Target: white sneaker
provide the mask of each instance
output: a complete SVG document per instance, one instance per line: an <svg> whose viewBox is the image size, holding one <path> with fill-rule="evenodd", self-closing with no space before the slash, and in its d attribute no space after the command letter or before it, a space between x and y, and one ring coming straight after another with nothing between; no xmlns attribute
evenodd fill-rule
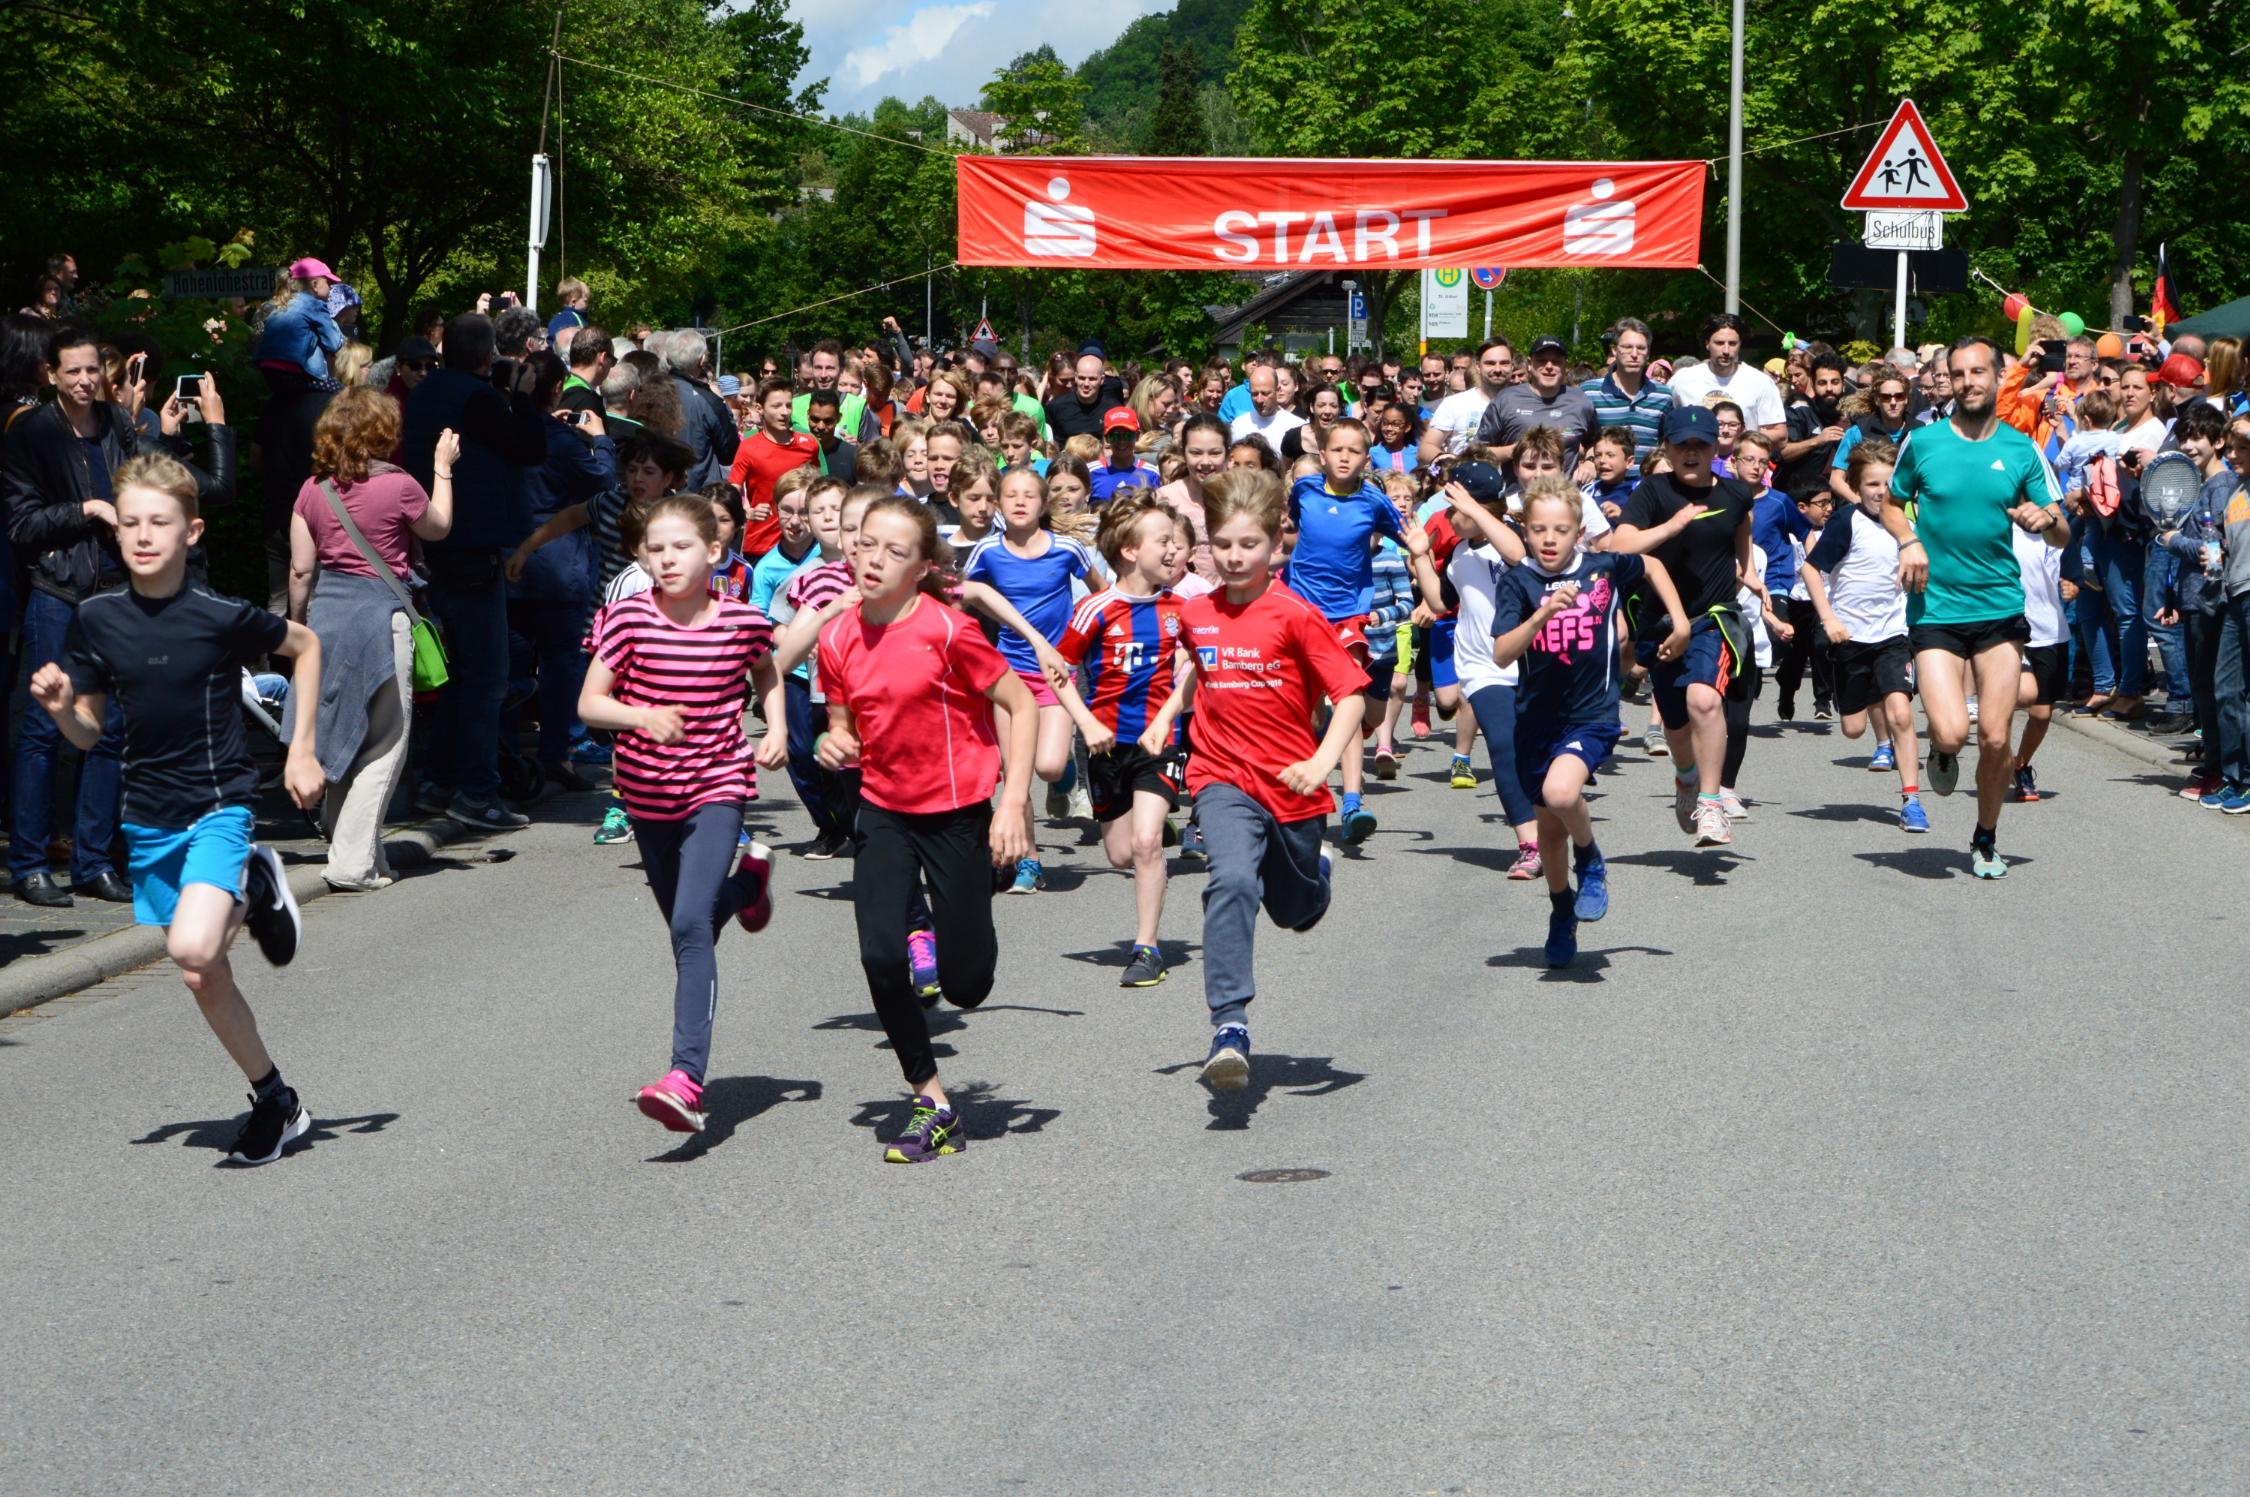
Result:
<svg viewBox="0 0 2250 1497"><path fill-rule="evenodd" d="M1722 788L1720 795L1720 805L1730 821L1749 819L1751 815L1750 807L1732 789Z"/></svg>
<svg viewBox="0 0 2250 1497"><path fill-rule="evenodd" d="M1717 846L1729 844L1732 839L1731 826L1721 803L1706 800L1698 805L1694 817L1697 846Z"/></svg>
<svg viewBox="0 0 2250 1497"><path fill-rule="evenodd" d="M1068 796L1067 813L1070 819L1085 821L1091 821L1094 815L1089 792L1083 778L1071 788Z"/></svg>

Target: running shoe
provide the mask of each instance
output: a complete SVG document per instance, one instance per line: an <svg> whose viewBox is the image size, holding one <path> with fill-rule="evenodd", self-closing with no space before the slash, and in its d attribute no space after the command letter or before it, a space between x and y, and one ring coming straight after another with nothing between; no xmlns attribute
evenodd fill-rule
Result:
<svg viewBox="0 0 2250 1497"><path fill-rule="evenodd" d="M2238 797L2242 793L2239 787L2227 783L2221 782L2215 784L2198 798L2198 804L2204 808L2222 810L2229 800Z"/></svg>
<svg viewBox="0 0 2250 1497"><path fill-rule="evenodd" d="M1246 1087L1249 1079L1250 1038L1245 1026L1227 1025L1218 1029L1213 1037L1209 1053L1200 1073L1200 1079L1214 1091L1236 1091Z"/></svg>
<svg viewBox="0 0 2250 1497"><path fill-rule="evenodd" d="M288 1144L304 1136L311 1129L312 1121L292 1088L283 1085L262 1102L254 1093L248 1095L252 1105L250 1115L230 1147L228 1158L235 1163L253 1166L268 1164L279 1158Z"/></svg>
<svg viewBox="0 0 2250 1497"><path fill-rule="evenodd" d="M1374 758L1374 771L1377 778L1387 782L1396 780L1398 771L1398 757L1393 746L1386 743L1377 745Z"/></svg>
<svg viewBox="0 0 2250 1497"><path fill-rule="evenodd" d="M806 860L821 861L832 860L838 855L843 839L833 832L823 832L798 855Z"/></svg>
<svg viewBox="0 0 2250 1497"><path fill-rule="evenodd" d="M1949 796L1958 786L1960 770L1958 755L1933 751L1929 761L1928 787L1940 796Z"/></svg>
<svg viewBox="0 0 2250 1497"><path fill-rule="evenodd" d="M1208 855L1199 825L1191 819L1181 830L1178 849L1181 856L1201 860L1207 860Z"/></svg>
<svg viewBox="0 0 2250 1497"><path fill-rule="evenodd" d="M1042 864L1036 858L1026 858L1019 861L1014 879L1006 891L1011 894L1026 895L1038 892L1044 888Z"/></svg>
<svg viewBox="0 0 2250 1497"><path fill-rule="evenodd" d="M1730 821L1750 819L1752 813L1748 804L1743 801L1733 789L1722 787L1720 794L1720 803Z"/></svg>
<svg viewBox="0 0 2250 1497"><path fill-rule="evenodd" d="M942 996L938 973L936 940L932 931L924 929L910 931L907 939L909 954L910 983L925 1009L934 1008Z"/></svg>
<svg viewBox="0 0 2250 1497"><path fill-rule="evenodd" d="M1050 820L1062 820L1068 817L1070 810L1070 799L1068 791L1058 784L1049 787L1046 793L1045 802L1046 817Z"/></svg>
<svg viewBox="0 0 2250 1497"><path fill-rule="evenodd" d="M446 805L445 816L468 828L489 831L503 831L517 829L529 824L529 817L511 810L498 800L478 802L458 794Z"/></svg>
<svg viewBox="0 0 2250 1497"><path fill-rule="evenodd" d="M1067 815L1069 819L1081 821L1090 821L1094 818L1089 789L1082 780L1072 786L1067 796Z"/></svg>
<svg viewBox="0 0 2250 1497"><path fill-rule="evenodd" d="M1777 717L1780 722L1792 722L1795 718L1795 701L1793 697L1783 696L1777 704Z"/></svg>
<svg viewBox="0 0 2250 1497"><path fill-rule="evenodd" d="M1894 746L1886 740L1876 746L1867 767L1869 771L1878 773L1895 771L1896 766Z"/></svg>
<svg viewBox="0 0 2250 1497"><path fill-rule="evenodd" d="M636 1105L641 1112L671 1131L681 1133L697 1133L705 1128L706 1116L701 1106L703 1087L685 1072L675 1068L657 1082L640 1089L636 1096Z"/></svg>
<svg viewBox="0 0 2250 1497"><path fill-rule="evenodd" d="M1653 727L1642 734L1642 743L1645 754L1653 758L1669 758L1671 753L1668 741L1661 729Z"/></svg>
<svg viewBox="0 0 2250 1497"><path fill-rule="evenodd" d="M956 1115L951 1107L936 1107L927 1096L917 1095L906 1131L886 1146L885 1163L918 1164L960 1152L965 1146Z"/></svg>
<svg viewBox="0 0 2250 1497"><path fill-rule="evenodd" d="M1831 703L1827 701L1816 701L1814 715L1817 721L1828 721L1833 720L1833 708Z"/></svg>
<svg viewBox="0 0 2250 1497"><path fill-rule="evenodd" d="M1675 775L1675 816L1677 824L1683 832L1692 833L1697 830L1698 781L1694 779L1682 780Z"/></svg>
<svg viewBox="0 0 2250 1497"><path fill-rule="evenodd" d="M419 782L413 798L413 806L418 813L435 816L443 816L452 798L451 792L427 780Z"/></svg>
<svg viewBox="0 0 2250 1497"><path fill-rule="evenodd" d="M2221 789L2223 783L2217 775L2199 775L2178 792L2181 798L2200 802L2206 797Z"/></svg>
<svg viewBox="0 0 2250 1497"><path fill-rule="evenodd" d="M1551 908L1548 932L1544 947L1544 957L1548 968L1562 968L1572 963L1578 953L1576 928L1578 922L1571 905L1558 899Z"/></svg>
<svg viewBox="0 0 2250 1497"><path fill-rule="evenodd" d="M589 738L572 744L567 756L571 762L582 766L601 767L610 765L612 761L612 752L609 746Z"/></svg>
<svg viewBox="0 0 2250 1497"><path fill-rule="evenodd" d="M1507 870L1509 880L1526 881L1539 878L1543 872L1539 845L1535 842L1520 842L1516 859Z"/></svg>
<svg viewBox="0 0 2250 1497"><path fill-rule="evenodd" d="M301 914L277 853L263 844L253 844L243 872L242 895L247 907L245 921L265 958L275 967L286 966L295 958L301 937Z"/></svg>
<svg viewBox="0 0 2250 1497"><path fill-rule="evenodd" d="M1156 946L1136 945L1133 949L1131 959L1121 978L1120 986L1128 988L1148 988L1163 982L1166 976L1166 967L1160 950Z"/></svg>
<svg viewBox="0 0 2250 1497"><path fill-rule="evenodd" d="M1354 805L1345 809L1341 818L1343 839L1347 844L1356 846L1365 842L1377 829L1377 818L1360 805Z"/></svg>
<svg viewBox="0 0 2250 1497"><path fill-rule="evenodd" d="M605 809L602 821L594 834L593 840L598 845L611 845L633 840L633 832L630 820L622 805L614 802Z"/></svg>
<svg viewBox="0 0 2250 1497"><path fill-rule="evenodd" d="M2231 789L2222 800L2218 808L2223 814L2234 815L2250 813L2250 788L2236 786Z"/></svg>
<svg viewBox="0 0 2250 1497"><path fill-rule="evenodd" d="M756 891L737 913L737 921L746 932L755 933L764 930L772 919L771 878L773 854L768 845L749 839L743 850L737 873L754 875Z"/></svg>
<svg viewBox="0 0 2250 1497"><path fill-rule="evenodd" d="M1993 845L1982 843L1972 843L1972 875L1977 878L1991 880L2005 877L2008 867Z"/></svg>
<svg viewBox="0 0 2250 1497"><path fill-rule="evenodd" d="M1972 724L1978 720L1979 708L1976 696L1970 696L1966 703L1966 711L1968 719Z"/></svg>
<svg viewBox="0 0 2250 1497"><path fill-rule="evenodd" d="M1425 696L1417 696L1412 706L1411 723L1414 736L1420 739L1428 739L1431 735L1430 706L1429 699Z"/></svg>
<svg viewBox="0 0 2250 1497"><path fill-rule="evenodd" d="M1714 800L1699 802L1694 815L1697 847L1722 846L1732 842L1731 826L1721 805Z"/></svg>
<svg viewBox="0 0 2250 1497"><path fill-rule="evenodd" d="M1904 832L1917 834L1930 832L1931 825L1925 809L1918 795L1903 796L1898 814L1899 825Z"/></svg>
<svg viewBox="0 0 2250 1497"><path fill-rule="evenodd" d="M1595 922L1604 918L1609 911L1610 899L1605 859L1597 855L1580 865L1577 871L1579 882L1573 912L1579 922Z"/></svg>
<svg viewBox="0 0 2250 1497"><path fill-rule="evenodd" d="M2013 785L2013 798L2020 803L2037 803L2041 798L2033 769L2028 765L2020 765L2015 773Z"/></svg>
<svg viewBox="0 0 2250 1497"><path fill-rule="evenodd" d="M1452 756L1449 767L1450 788L1457 790L1475 790L1477 782L1470 760L1467 756L1457 754Z"/></svg>

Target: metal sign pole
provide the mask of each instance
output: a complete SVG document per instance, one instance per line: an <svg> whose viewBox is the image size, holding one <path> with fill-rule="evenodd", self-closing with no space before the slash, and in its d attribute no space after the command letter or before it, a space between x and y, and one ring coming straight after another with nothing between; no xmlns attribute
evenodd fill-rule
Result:
<svg viewBox="0 0 2250 1497"><path fill-rule="evenodd" d="M1893 347L1906 347L1907 298L1909 270L1909 252L1901 250L1897 257Z"/></svg>

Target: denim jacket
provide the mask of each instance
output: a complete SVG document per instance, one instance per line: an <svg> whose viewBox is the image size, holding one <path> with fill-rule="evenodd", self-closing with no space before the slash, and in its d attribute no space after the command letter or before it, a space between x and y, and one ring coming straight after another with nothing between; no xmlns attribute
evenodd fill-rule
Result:
<svg viewBox="0 0 2250 1497"><path fill-rule="evenodd" d="M342 349L345 339L324 301L306 292L298 292L285 306L268 316L262 328L252 355L255 362L279 362L299 366L310 379L330 378L329 356Z"/></svg>

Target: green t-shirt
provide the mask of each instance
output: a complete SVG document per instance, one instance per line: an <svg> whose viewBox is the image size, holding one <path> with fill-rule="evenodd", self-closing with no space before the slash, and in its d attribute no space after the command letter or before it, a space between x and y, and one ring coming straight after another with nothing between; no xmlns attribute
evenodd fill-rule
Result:
<svg viewBox="0 0 2250 1497"><path fill-rule="evenodd" d="M1046 440L1049 435L1049 428L1044 410L1040 403L1030 396L1019 392L1011 395L1012 408L1025 415L1037 424L1041 440Z"/></svg>
<svg viewBox="0 0 2250 1497"><path fill-rule="evenodd" d="M863 394L839 395L840 403L837 433L844 441L856 443L866 411L866 402ZM808 415L809 393L799 393L793 398L792 413L792 426L795 431L810 434Z"/></svg>
<svg viewBox="0 0 2250 1497"><path fill-rule="evenodd" d="M1929 569L1926 590L1908 595L1908 624L1960 625L2011 618L2025 612L2025 595L2007 511L2026 502L2053 504L2061 499L2051 471L2028 436L2003 422L1981 442L1962 438L1949 420L1915 428L1907 438L1890 482L1893 495L1910 506L1916 535L1923 541Z"/></svg>

